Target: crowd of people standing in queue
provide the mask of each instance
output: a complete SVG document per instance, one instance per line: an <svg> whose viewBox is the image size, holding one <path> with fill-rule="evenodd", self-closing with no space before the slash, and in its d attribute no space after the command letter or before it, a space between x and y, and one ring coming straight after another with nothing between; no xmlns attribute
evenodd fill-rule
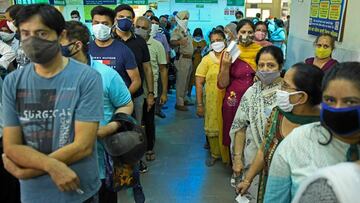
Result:
<svg viewBox="0 0 360 203"><path fill-rule="evenodd" d="M142 16L136 16L131 6L123 4L113 9L102 6L95 6L91 12L92 34L87 26L80 22L81 17L78 11L71 12L71 21L65 21L61 13L54 7L42 3L25 6L13 5L6 10L6 20L0 21L0 60L2 96L1 109L2 130L1 135L1 184L6 184L0 199L9 202L26 202L49 202L49 198L59 202L117 202L117 192L122 189L132 189L135 203L146 202L139 175L148 171L146 163L156 159L154 148L156 134L155 115L165 118L162 108L167 101L168 89L176 88L176 111L188 111L189 106L195 105L197 116L204 117L205 148L209 149L209 157L204 162L209 168L220 160L232 169L229 179L237 194L244 196L253 202L356 202L356 186L360 181L359 155L360 151L360 62L339 62L332 58L336 40L329 34L323 34L317 37L314 43L314 56L285 69L287 35L290 22L270 17L263 23L258 13L256 18L246 19L240 11L235 13L236 20L226 25L220 25L212 29L208 35L204 35L201 28L196 28L191 35L188 25L191 15L187 10L157 17L150 9ZM121 129L128 130L127 122L142 126L147 141L143 158L133 161L118 159L109 148L108 140ZM240 54L236 59L227 51L227 47L234 41ZM196 102L191 99L193 85L196 89ZM341 186L354 185L345 192ZM339 180L330 174L339 174Z"/></svg>

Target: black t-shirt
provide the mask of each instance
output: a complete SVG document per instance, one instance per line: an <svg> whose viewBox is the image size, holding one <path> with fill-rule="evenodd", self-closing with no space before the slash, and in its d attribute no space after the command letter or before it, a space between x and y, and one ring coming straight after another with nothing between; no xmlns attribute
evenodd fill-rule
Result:
<svg viewBox="0 0 360 203"><path fill-rule="evenodd" d="M133 33L132 37L125 41L120 38L117 38L121 41L129 48L130 48L135 56L137 65L139 70L142 83L144 85L145 79L144 81L145 76L144 69L142 64L145 62L150 62L150 54L147 45L146 41L140 36ZM143 92L142 88L140 88L133 96L135 99L138 95L139 97Z"/></svg>

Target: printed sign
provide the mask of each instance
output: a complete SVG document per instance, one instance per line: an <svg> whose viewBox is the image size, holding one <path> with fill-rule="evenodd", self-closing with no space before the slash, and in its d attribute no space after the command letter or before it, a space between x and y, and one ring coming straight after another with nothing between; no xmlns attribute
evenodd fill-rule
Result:
<svg viewBox="0 0 360 203"><path fill-rule="evenodd" d="M338 41L342 41L342 39L344 28L344 21L346 12L347 0L311 0L310 16L308 34L317 36L322 33L326 33L330 34L335 37Z"/></svg>

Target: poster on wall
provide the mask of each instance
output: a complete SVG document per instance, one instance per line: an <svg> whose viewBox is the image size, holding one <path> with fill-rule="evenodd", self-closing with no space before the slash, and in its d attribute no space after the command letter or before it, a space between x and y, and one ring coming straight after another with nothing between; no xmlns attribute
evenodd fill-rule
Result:
<svg viewBox="0 0 360 203"><path fill-rule="evenodd" d="M84 5L84 12L85 18L85 22L90 22L92 21L91 14L91 10L98 5ZM111 5L105 5L103 6L108 7L112 9L115 9L117 5L115 4Z"/></svg>
<svg viewBox="0 0 360 203"><path fill-rule="evenodd" d="M45 3L49 3L49 0L15 0L15 3L18 4L22 4L26 5L30 4Z"/></svg>
<svg viewBox="0 0 360 203"><path fill-rule="evenodd" d="M227 6L244 6L245 4L245 0L227 0Z"/></svg>
<svg viewBox="0 0 360 203"><path fill-rule="evenodd" d="M338 41L342 41L343 34L344 28L344 23L346 15L347 0L311 0L310 17L309 23L308 34L317 36L323 33L328 33L335 37Z"/></svg>
<svg viewBox="0 0 360 203"><path fill-rule="evenodd" d="M207 4L207 3L211 4L214 3L218 3L218 0L175 0L175 3L202 3Z"/></svg>
<svg viewBox="0 0 360 203"><path fill-rule="evenodd" d="M51 5L55 5L64 6L66 5L66 1L64 0L49 0L49 4Z"/></svg>
<svg viewBox="0 0 360 203"><path fill-rule="evenodd" d="M112 5L117 4L117 0L83 0L83 4L86 5Z"/></svg>
<svg viewBox="0 0 360 203"><path fill-rule="evenodd" d="M147 5L149 4L148 1L149 0L120 0L120 4L136 5Z"/></svg>

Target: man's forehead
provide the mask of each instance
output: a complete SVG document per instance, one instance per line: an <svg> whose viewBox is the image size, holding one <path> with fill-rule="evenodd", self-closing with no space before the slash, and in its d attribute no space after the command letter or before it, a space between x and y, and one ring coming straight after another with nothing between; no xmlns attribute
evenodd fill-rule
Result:
<svg viewBox="0 0 360 203"><path fill-rule="evenodd" d="M35 15L31 17L26 21L21 23L20 24L19 26L20 30L25 29L30 31L31 30L50 30L50 28L45 25L42 20L40 16L39 15Z"/></svg>

